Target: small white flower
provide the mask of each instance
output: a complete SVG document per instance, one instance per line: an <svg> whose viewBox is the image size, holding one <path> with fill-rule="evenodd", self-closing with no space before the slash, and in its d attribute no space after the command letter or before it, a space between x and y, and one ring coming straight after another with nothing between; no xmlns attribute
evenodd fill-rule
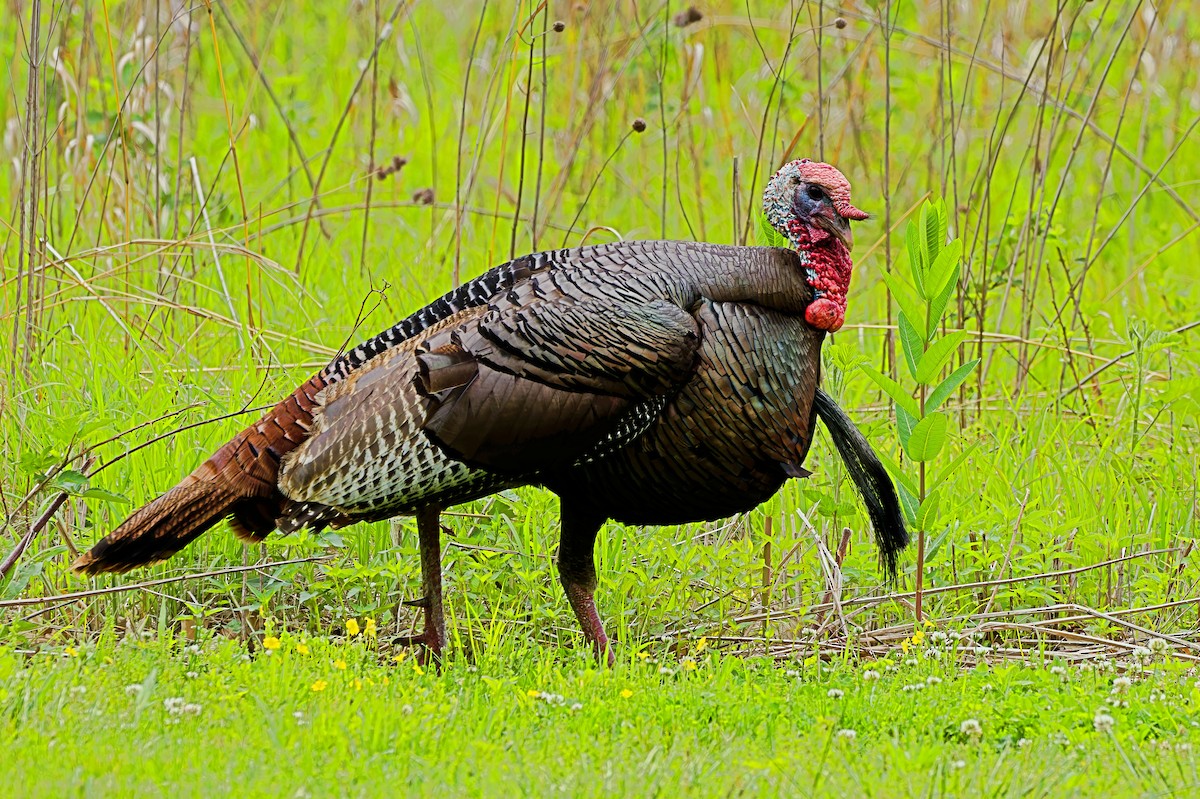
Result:
<svg viewBox="0 0 1200 799"><path fill-rule="evenodd" d="M981 692L987 693L993 691L994 689L993 685L989 683L985 683L980 688Z"/></svg>
<svg viewBox="0 0 1200 799"><path fill-rule="evenodd" d="M800 671L793 669L788 669L785 673L786 676L791 677L796 677L800 676Z"/></svg>
<svg viewBox="0 0 1200 799"><path fill-rule="evenodd" d="M1049 671L1051 675L1060 676L1065 676L1067 672L1063 666L1059 665L1055 665L1050 668Z"/></svg>
<svg viewBox="0 0 1200 799"><path fill-rule="evenodd" d="M975 655L980 656L984 656L992 651L990 647L983 645L977 645L973 650Z"/></svg>
<svg viewBox="0 0 1200 799"><path fill-rule="evenodd" d="M1112 730L1116 720L1110 715L1104 712L1100 712L1095 715L1093 722L1094 727L1097 732L1106 733Z"/></svg>
<svg viewBox="0 0 1200 799"><path fill-rule="evenodd" d="M916 683L903 686L901 691L908 692L913 692L922 690L926 687L924 683Z"/></svg>
<svg viewBox="0 0 1200 799"><path fill-rule="evenodd" d="M956 760L951 762L951 768L956 770L960 769L965 768L966 764L964 760Z"/></svg>
<svg viewBox="0 0 1200 799"><path fill-rule="evenodd" d="M170 714L177 715L181 713L185 703L183 697L171 697L164 699L164 709Z"/></svg>
<svg viewBox="0 0 1200 799"><path fill-rule="evenodd" d="M1148 643L1148 647L1151 652L1156 655L1163 656L1168 652L1169 648L1168 642L1165 639L1156 637L1151 639Z"/></svg>
<svg viewBox="0 0 1200 799"><path fill-rule="evenodd" d="M942 651L939 649L930 647L923 651L923 655L928 659L932 659L936 660L942 658Z"/></svg>
<svg viewBox="0 0 1200 799"><path fill-rule="evenodd" d="M905 665L912 667L918 666L920 662L917 658L909 658L904 661Z"/></svg>
<svg viewBox="0 0 1200 799"><path fill-rule="evenodd" d="M1022 748L1028 747L1032 743L1030 739L1023 737L1017 741L1017 747Z"/></svg>
<svg viewBox="0 0 1200 799"><path fill-rule="evenodd" d="M981 737L983 733L981 723L975 719L967 719L960 723L960 733L965 736L972 739L977 739Z"/></svg>
<svg viewBox="0 0 1200 799"><path fill-rule="evenodd" d="M839 699L844 696L844 692L840 689L832 688L827 693L827 697L834 699Z"/></svg>
<svg viewBox="0 0 1200 799"><path fill-rule="evenodd" d="M948 642L948 635L944 632L936 630L930 633L930 639L933 644L938 646L943 645Z"/></svg>
<svg viewBox="0 0 1200 799"><path fill-rule="evenodd" d="M196 679L198 676L198 672L192 671L188 671L190 672L186 672L185 677L188 679Z"/></svg>
<svg viewBox="0 0 1200 799"><path fill-rule="evenodd" d="M400 712L404 715L411 715L414 710L412 706L408 704L401 705Z"/></svg>
<svg viewBox="0 0 1200 799"><path fill-rule="evenodd" d="M181 708L181 713L185 715L199 715L202 710L202 705L195 703L186 703Z"/></svg>
<svg viewBox="0 0 1200 799"><path fill-rule="evenodd" d="M862 673L862 679L865 681L879 680L881 677L880 671L868 669Z"/></svg>
<svg viewBox="0 0 1200 799"><path fill-rule="evenodd" d="M852 729L841 729L836 732L836 737L847 742L851 742L855 740L857 735L856 731Z"/></svg>
<svg viewBox="0 0 1200 799"><path fill-rule="evenodd" d="M124 690L127 695L134 696L140 694L144 687L140 684L131 684L126 686Z"/></svg>
<svg viewBox="0 0 1200 799"><path fill-rule="evenodd" d="M571 705L569 709L572 711L579 711L583 707L581 703L576 702Z"/></svg>
<svg viewBox="0 0 1200 799"><path fill-rule="evenodd" d="M1153 652L1149 648L1141 646L1133 648L1132 655L1135 662L1142 663L1147 662L1152 659Z"/></svg>
<svg viewBox="0 0 1200 799"><path fill-rule="evenodd" d="M930 675L932 676L926 677L926 684L931 686L939 684L943 681L940 677Z"/></svg>
<svg viewBox="0 0 1200 799"><path fill-rule="evenodd" d="M1113 682L1112 693L1115 694L1125 692L1132 684L1132 679L1125 676L1114 678Z"/></svg>
<svg viewBox="0 0 1200 799"><path fill-rule="evenodd" d="M68 691L72 694L85 694L87 690L87 687L82 685L72 686Z"/></svg>

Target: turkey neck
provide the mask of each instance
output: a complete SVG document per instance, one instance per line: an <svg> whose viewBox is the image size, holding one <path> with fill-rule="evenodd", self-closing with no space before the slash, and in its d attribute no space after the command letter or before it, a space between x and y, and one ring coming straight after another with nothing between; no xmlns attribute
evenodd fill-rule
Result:
<svg viewBox="0 0 1200 799"><path fill-rule="evenodd" d="M853 266L850 253L842 242L820 227L798 225L791 233L790 238L805 265L806 279L812 290L812 301L805 310L805 318L812 326L834 333L843 325L847 306L847 293L851 278Z"/></svg>
<svg viewBox="0 0 1200 799"><path fill-rule="evenodd" d="M813 289L807 281L806 253L780 248L753 247L724 247L717 248L737 257L714 258L704 263L704 269L694 270L697 289L703 297L714 302L749 303L791 315L802 315L814 298Z"/></svg>

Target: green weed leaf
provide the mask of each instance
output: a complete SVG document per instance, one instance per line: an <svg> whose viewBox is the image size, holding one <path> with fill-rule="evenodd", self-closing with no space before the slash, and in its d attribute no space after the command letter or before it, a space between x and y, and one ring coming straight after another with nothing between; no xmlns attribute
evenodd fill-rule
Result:
<svg viewBox="0 0 1200 799"><path fill-rule="evenodd" d="M912 460L919 462L926 462L934 459L946 443L948 426L948 419L943 413L933 413L920 420L913 429L907 442L904 446L905 451Z"/></svg>
<svg viewBox="0 0 1200 799"><path fill-rule="evenodd" d="M888 376L883 374L869 365L863 364L861 368L897 405L910 413L914 417L919 417L920 413L915 400L895 381Z"/></svg>
<svg viewBox="0 0 1200 799"><path fill-rule="evenodd" d="M913 327L923 339L928 338L924 322L926 310L924 304L916 295L908 284L893 273L884 272L880 275L887 285L900 308L902 313L909 317L909 321Z"/></svg>
<svg viewBox="0 0 1200 799"><path fill-rule="evenodd" d="M950 361L959 345L971 335L965 331L955 331L935 341L919 359L914 375L919 384L926 385L932 385L945 365Z"/></svg>
<svg viewBox="0 0 1200 799"><path fill-rule="evenodd" d="M978 358L965 363L952 373L930 393L925 402L925 408L926 414L935 411L965 380L980 362Z"/></svg>
<svg viewBox="0 0 1200 799"><path fill-rule="evenodd" d="M906 314L900 313L898 323L898 329L903 351L910 375L915 378L918 373L918 365L924 350L924 340L913 327Z"/></svg>

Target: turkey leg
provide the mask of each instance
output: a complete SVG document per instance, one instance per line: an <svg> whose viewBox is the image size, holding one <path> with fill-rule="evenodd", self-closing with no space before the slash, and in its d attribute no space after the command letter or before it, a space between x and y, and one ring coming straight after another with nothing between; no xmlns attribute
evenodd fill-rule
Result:
<svg viewBox="0 0 1200 799"><path fill-rule="evenodd" d="M394 643L398 645L419 645L418 659L423 663L440 658L446 638L442 594L442 579L440 555L440 508L436 506L427 506L416 513L424 595L420 600L405 603L424 608L424 630L420 635L397 638Z"/></svg>
<svg viewBox="0 0 1200 799"><path fill-rule="evenodd" d="M594 602L594 594L597 582L594 560L594 545L597 534L604 521L604 517L577 509L572 503L561 501L561 534L557 563L561 584L580 624L586 640L592 645L598 660L612 666L616 661Z"/></svg>

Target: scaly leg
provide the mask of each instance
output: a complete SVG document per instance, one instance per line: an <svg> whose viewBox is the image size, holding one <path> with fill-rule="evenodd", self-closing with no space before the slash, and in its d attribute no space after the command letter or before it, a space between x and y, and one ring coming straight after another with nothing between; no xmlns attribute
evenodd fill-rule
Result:
<svg viewBox="0 0 1200 799"><path fill-rule="evenodd" d="M594 649L598 660L613 666L615 658L595 605L594 594L597 583L593 553L596 536L605 518L579 509L572 503L564 500L560 502L561 536L557 559L557 565L564 592L576 615L586 639Z"/></svg>
<svg viewBox="0 0 1200 799"><path fill-rule="evenodd" d="M418 656L422 663L439 660L446 640L442 593L442 577L440 555L440 508L436 506L427 506L416 513L421 559L422 579L424 595L422 599L406 603L424 609L424 631L421 635L401 637L394 641L399 645L417 645L421 647Z"/></svg>

